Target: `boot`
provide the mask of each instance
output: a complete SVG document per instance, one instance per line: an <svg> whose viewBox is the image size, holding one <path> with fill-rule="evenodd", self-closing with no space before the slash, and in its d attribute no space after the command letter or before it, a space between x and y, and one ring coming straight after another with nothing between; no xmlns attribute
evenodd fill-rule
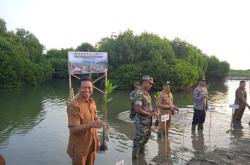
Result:
<svg viewBox="0 0 250 165"><path fill-rule="evenodd" d="M192 129L191 127L192 132L195 132L196 126L197 125L192 124Z"/></svg>
<svg viewBox="0 0 250 165"><path fill-rule="evenodd" d="M132 152L132 159L137 159L138 157L138 149L133 149Z"/></svg>
<svg viewBox="0 0 250 165"><path fill-rule="evenodd" d="M139 153L143 153L145 150L145 145L141 145L143 146L139 147Z"/></svg>
<svg viewBox="0 0 250 165"><path fill-rule="evenodd" d="M203 124L198 124L198 130L203 130Z"/></svg>

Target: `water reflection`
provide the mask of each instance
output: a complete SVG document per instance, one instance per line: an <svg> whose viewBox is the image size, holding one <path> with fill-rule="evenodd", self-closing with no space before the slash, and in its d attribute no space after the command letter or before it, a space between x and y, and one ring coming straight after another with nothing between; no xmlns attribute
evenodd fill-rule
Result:
<svg viewBox="0 0 250 165"><path fill-rule="evenodd" d="M214 84L209 86L209 103L216 106L216 112L207 115L203 133L197 132L191 135L192 107L190 106L188 114L174 114L168 138L163 138L157 137L156 129L153 130L151 138L147 144L145 153L140 155L139 159L132 161L132 143L135 131L133 122L129 121L129 117L126 119L117 117L122 113L129 110L130 104L128 95L130 91L115 91L112 95L113 101L108 104L108 130L109 134L108 151L104 153L97 153L96 164L115 164L115 160L125 160L125 164L186 164L194 157L202 158L207 152L219 148L236 149L239 147L246 148L240 140L249 138L250 134L250 130L248 124L250 116L250 111L245 111L242 121L242 129L234 128L228 133L225 132L231 128L231 111L228 105L234 101L234 97L235 89L238 87L239 81L229 81L222 85ZM0 92L0 152L6 156L8 164L22 164L31 165L36 164L40 165L45 164L70 164L66 151L68 139L66 104L68 93L67 81L60 81L58 82L53 82L34 88L26 88L22 90L5 90ZM180 107L186 107L193 104L192 91L174 93L175 104ZM94 97L98 104L96 105L100 110L100 95L96 91ZM101 118L103 114L99 111ZM249 95L248 87L247 91Z"/></svg>
<svg viewBox="0 0 250 165"><path fill-rule="evenodd" d="M199 131L196 133L192 133L191 140L192 138L192 146L195 151L194 153L195 155L201 153L202 151L203 153L205 149L204 140L204 136L203 131Z"/></svg>

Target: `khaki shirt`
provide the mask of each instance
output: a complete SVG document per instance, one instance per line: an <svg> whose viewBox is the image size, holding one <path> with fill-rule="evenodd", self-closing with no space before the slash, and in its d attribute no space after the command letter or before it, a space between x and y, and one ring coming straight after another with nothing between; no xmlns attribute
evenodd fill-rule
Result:
<svg viewBox="0 0 250 165"><path fill-rule="evenodd" d="M170 108L160 108L163 109L167 109L171 110L171 109L173 106L173 96L171 92L167 93L163 91L160 93L160 97L161 98L157 99L157 103L159 103L156 105L161 104L166 105Z"/></svg>
<svg viewBox="0 0 250 165"><path fill-rule="evenodd" d="M235 93L235 104L238 104L240 109L245 109L246 105L245 103L247 99L247 94L245 89L243 90L242 90L239 88L238 87Z"/></svg>
<svg viewBox="0 0 250 165"><path fill-rule="evenodd" d="M87 101L82 98L78 95L70 102L67 109L68 119L68 127L72 126L84 124L97 120L96 104L94 100L91 98ZM97 151L98 149L98 138L97 129L95 128L91 128L76 134L70 133L68 146L68 150L67 151L70 156L80 155L84 155L88 153L90 149L91 150Z"/></svg>

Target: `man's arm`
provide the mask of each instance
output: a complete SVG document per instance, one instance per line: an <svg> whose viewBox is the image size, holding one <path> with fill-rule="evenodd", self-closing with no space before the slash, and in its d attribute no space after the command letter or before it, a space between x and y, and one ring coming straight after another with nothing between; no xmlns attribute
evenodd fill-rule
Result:
<svg viewBox="0 0 250 165"><path fill-rule="evenodd" d="M91 122L84 124L69 126L69 129L71 133L76 134L82 132L91 128L99 128L103 127L104 123L103 121L97 120L93 122Z"/></svg>
<svg viewBox="0 0 250 165"><path fill-rule="evenodd" d="M154 111L147 112L143 110L141 106L137 105L136 104L135 110L136 112L141 114L141 115L150 117L151 116L159 116L159 114L158 110Z"/></svg>
<svg viewBox="0 0 250 165"><path fill-rule="evenodd" d="M79 111L78 107L71 103L70 103L67 109L68 119L68 125L70 132L74 134L79 133L88 129L93 128L101 128L104 124L104 122L99 120L98 120L91 122L83 124L81 124L81 120Z"/></svg>

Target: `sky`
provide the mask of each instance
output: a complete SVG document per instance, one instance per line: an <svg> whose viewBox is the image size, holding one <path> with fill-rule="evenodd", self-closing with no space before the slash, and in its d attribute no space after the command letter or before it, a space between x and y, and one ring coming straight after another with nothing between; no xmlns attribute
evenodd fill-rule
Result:
<svg viewBox="0 0 250 165"><path fill-rule="evenodd" d="M247 60L250 53L250 0L0 0L0 18L4 19L6 23L8 32L17 28L23 28L33 33L46 48L47 50L53 48L59 49L72 47L75 48L85 41L94 45L103 38L111 36L112 33L118 34L129 29L133 31L136 35L146 32L154 33L171 40L177 37L190 43L196 46L209 56L214 54L220 61L227 61L230 65L231 69L250 69L250 61Z"/></svg>

